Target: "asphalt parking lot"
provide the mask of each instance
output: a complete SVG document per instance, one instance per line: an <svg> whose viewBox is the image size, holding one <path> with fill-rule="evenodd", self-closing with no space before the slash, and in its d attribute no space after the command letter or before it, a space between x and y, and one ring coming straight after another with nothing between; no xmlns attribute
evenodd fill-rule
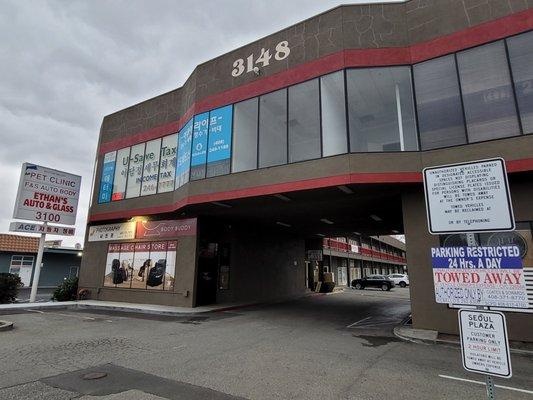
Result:
<svg viewBox="0 0 533 400"><path fill-rule="evenodd" d="M393 336L392 329L410 314L408 289L395 288L392 292L348 290L340 294L315 295L293 301L230 311L178 317L102 312L87 312L63 310L36 311L0 316L16 323L14 331L0 332L0 399L239 399L485 399L483 377L465 372L461 365L460 350L453 346L416 344L402 341ZM496 379L498 399L533 399L533 358L512 354L514 376L511 380ZM91 373L108 374L100 379L88 380L81 377Z"/></svg>

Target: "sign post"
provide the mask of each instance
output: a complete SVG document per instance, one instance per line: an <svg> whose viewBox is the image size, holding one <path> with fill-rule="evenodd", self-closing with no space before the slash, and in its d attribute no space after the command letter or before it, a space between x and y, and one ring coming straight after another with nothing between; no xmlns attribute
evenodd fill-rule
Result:
<svg viewBox="0 0 533 400"><path fill-rule="evenodd" d="M516 308L528 307L528 301L519 247L514 245L503 246L478 245L475 233L513 231L515 226L505 162L502 158L489 159L427 168L423 170L425 199L429 232L434 235L447 234L466 234L466 247L433 247L431 253L436 303L474 305L476 309L460 309L458 314L463 366L468 371L485 374L487 399L491 400L495 398L492 376L510 378L512 374L505 316L502 312L488 311L489 306Z"/></svg>
<svg viewBox="0 0 533 400"><path fill-rule="evenodd" d="M43 224L30 224L13 222L10 226L10 231L40 233L40 238L30 296L30 302L35 302L39 281L45 241L47 233L63 235L74 235L74 229L60 226L49 226L47 222L53 222L65 225L75 225L81 182L81 177L79 176L29 163L24 163L22 167L19 185L15 204L13 218L32 221L43 222Z"/></svg>

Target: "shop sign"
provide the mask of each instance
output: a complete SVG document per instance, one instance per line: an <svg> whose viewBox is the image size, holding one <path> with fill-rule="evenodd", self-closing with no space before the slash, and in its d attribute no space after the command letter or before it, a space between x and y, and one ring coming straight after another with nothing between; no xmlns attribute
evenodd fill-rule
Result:
<svg viewBox="0 0 533 400"><path fill-rule="evenodd" d="M500 158L426 168L423 171L426 206L429 230L431 234L507 231L514 230L515 226L504 159Z"/></svg>
<svg viewBox="0 0 533 400"><path fill-rule="evenodd" d="M467 371L508 378L512 377L512 371L505 316L501 312L477 310L467 310L461 309L459 312L459 321L461 344L463 366Z"/></svg>
<svg viewBox="0 0 533 400"><path fill-rule="evenodd" d="M178 153L176 171L176 180L175 187L176 189L182 186L189 181L190 173L191 147L193 126L193 121L191 118L187 123L181 130L178 135Z"/></svg>
<svg viewBox="0 0 533 400"><path fill-rule="evenodd" d="M323 251L321 250L307 250L307 254L306 252L308 262L309 261L322 261L323 259Z"/></svg>
<svg viewBox="0 0 533 400"><path fill-rule="evenodd" d="M222 161L230 158L231 154L232 119L233 106L229 105L212 111L210 112L209 121L209 129L208 150L207 163Z"/></svg>
<svg viewBox="0 0 533 400"><path fill-rule="evenodd" d="M197 218L192 218L190 219L154 221L140 221L137 223L136 234L136 238L140 239L143 238L148 238L152 239L157 238L178 237L183 236L191 236L196 235L197 225Z"/></svg>
<svg viewBox="0 0 533 400"><path fill-rule="evenodd" d="M13 218L17 219L46 222L53 222L68 225L74 225L76 221L76 216L81 183L81 178L80 176L28 163L23 163L22 168L18 191L16 199Z"/></svg>
<svg viewBox="0 0 533 400"><path fill-rule="evenodd" d="M105 154L103 162L101 179L100 182L100 188L98 200L98 203L106 203L111 201L113 189L113 179L115 170L116 158L117 153L114 151L109 153Z"/></svg>
<svg viewBox="0 0 533 400"><path fill-rule="evenodd" d="M437 303L499 307L516 308L528 308L528 301L520 251L519 246L480 246L478 247L436 247L431 250L435 295Z"/></svg>
<svg viewBox="0 0 533 400"><path fill-rule="evenodd" d="M89 242L100 241L117 240L121 240L134 239L135 235L136 223L134 222L125 222L127 223L122 223L102 225L93 226L89 227L88 240Z"/></svg>
<svg viewBox="0 0 533 400"><path fill-rule="evenodd" d="M58 226L54 225L46 225L33 223L17 222L10 223L9 231L14 232L32 233L43 234L48 234L66 236L74 236L75 232L75 228L71 227Z"/></svg>
<svg viewBox="0 0 533 400"><path fill-rule="evenodd" d="M355 253L359 253L360 251L359 252L359 247L360 246L356 245L351 244L350 247L351 252Z"/></svg>

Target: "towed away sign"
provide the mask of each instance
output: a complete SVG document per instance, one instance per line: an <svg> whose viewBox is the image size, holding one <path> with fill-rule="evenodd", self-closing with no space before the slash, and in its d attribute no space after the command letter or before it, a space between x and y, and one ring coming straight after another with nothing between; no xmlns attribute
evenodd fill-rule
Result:
<svg viewBox="0 0 533 400"><path fill-rule="evenodd" d="M477 247L436 247L431 250L435 295L437 303L515 308L528 308L528 301L519 247L515 246L481 246Z"/></svg>

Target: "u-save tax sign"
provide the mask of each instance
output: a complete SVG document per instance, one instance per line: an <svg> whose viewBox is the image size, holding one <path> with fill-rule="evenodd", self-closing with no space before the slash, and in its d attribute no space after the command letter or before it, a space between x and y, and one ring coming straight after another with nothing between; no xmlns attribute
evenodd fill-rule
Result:
<svg viewBox="0 0 533 400"><path fill-rule="evenodd" d="M449 247L436 247L431 249L435 294L437 303L515 308L528 308L528 301L519 246L508 246Z"/></svg>
<svg viewBox="0 0 533 400"><path fill-rule="evenodd" d="M13 218L17 219L46 222L52 222L67 225L74 225L76 220L77 209L81 183L81 177L79 176L33 164L27 163L23 163L22 168L18 191L15 206Z"/></svg>

